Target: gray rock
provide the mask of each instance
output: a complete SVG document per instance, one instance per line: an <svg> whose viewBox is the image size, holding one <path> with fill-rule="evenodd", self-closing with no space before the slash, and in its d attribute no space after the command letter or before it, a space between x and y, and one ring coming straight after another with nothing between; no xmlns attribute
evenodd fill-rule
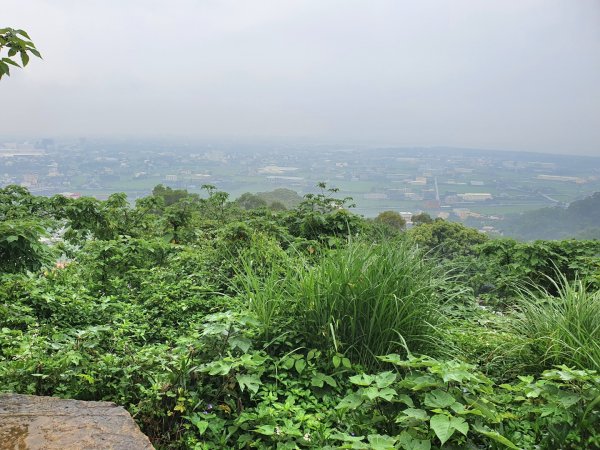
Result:
<svg viewBox="0 0 600 450"><path fill-rule="evenodd" d="M98 450L102 449L123 450L139 450L154 449L149 440L139 429L137 425L125 409L110 402L102 402L67 400L57 398L14 394L0 394L0 450Z"/></svg>

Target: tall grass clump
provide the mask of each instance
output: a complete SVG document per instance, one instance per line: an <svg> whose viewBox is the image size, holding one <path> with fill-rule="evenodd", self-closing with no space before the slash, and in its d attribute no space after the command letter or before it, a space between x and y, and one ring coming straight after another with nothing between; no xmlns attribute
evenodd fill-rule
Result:
<svg viewBox="0 0 600 450"><path fill-rule="evenodd" d="M378 365L376 356L394 352L407 353L419 353L430 351L435 344L438 325L441 319L439 298L436 294L438 285L445 281L441 273L411 244L403 240L375 244L355 242L341 249L331 251L318 265L299 274L289 286L289 293L294 297L297 322L307 342L314 346L333 348L368 368L373 368Z"/></svg>
<svg viewBox="0 0 600 450"><path fill-rule="evenodd" d="M272 266L271 270L261 276L253 265L253 261L248 258L242 258L241 263L242 271L238 272L239 283L242 289L238 289L238 293L245 296L247 309L258 321L258 325L264 338L269 339L279 332L282 325L281 319L284 319L289 308L290 297L287 293L287 285L290 278L290 273L285 273L291 266L284 267L284 268Z"/></svg>
<svg viewBox="0 0 600 450"><path fill-rule="evenodd" d="M552 281L556 295L552 295L542 289L531 289L522 291L519 298L519 313L515 325L517 331L525 336L530 347L539 358L538 362L542 367L554 364L562 364L600 371L600 291L589 292L585 283L579 279L570 283L564 275L558 275L558 281Z"/></svg>

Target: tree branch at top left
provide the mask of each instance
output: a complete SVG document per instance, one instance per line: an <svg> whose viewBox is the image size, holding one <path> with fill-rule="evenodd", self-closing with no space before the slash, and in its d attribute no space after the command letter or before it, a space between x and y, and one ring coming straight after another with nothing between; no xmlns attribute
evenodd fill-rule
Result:
<svg viewBox="0 0 600 450"><path fill-rule="evenodd" d="M10 66L20 67L24 67L28 64L31 54L41 59L41 55L35 46L28 34L24 30L9 28L0 28L0 80L5 75L10 76ZM8 50L7 56L3 56L4 50ZM17 61L17 54L20 59L21 65Z"/></svg>

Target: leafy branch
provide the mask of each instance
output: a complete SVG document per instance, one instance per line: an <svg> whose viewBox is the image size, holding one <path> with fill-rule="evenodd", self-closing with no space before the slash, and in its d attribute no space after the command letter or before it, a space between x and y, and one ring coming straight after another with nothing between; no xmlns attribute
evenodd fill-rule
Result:
<svg viewBox="0 0 600 450"><path fill-rule="evenodd" d="M0 57L6 48L8 51L8 56L0 58L0 79L5 75L10 76L10 66L21 67L25 67L29 63L30 57L30 53L41 59L41 55L35 46L28 34L24 30L9 28L0 28ZM20 65L14 57L19 55L22 65Z"/></svg>

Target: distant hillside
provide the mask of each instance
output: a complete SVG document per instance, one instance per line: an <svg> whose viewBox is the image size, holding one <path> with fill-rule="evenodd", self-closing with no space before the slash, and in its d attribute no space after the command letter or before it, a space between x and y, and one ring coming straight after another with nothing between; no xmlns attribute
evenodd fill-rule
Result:
<svg viewBox="0 0 600 450"><path fill-rule="evenodd" d="M502 229L505 235L525 240L574 238L579 239L600 239L600 191L584 199L572 202L567 208L555 207L539 209L523 213L505 220Z"/></svg>

